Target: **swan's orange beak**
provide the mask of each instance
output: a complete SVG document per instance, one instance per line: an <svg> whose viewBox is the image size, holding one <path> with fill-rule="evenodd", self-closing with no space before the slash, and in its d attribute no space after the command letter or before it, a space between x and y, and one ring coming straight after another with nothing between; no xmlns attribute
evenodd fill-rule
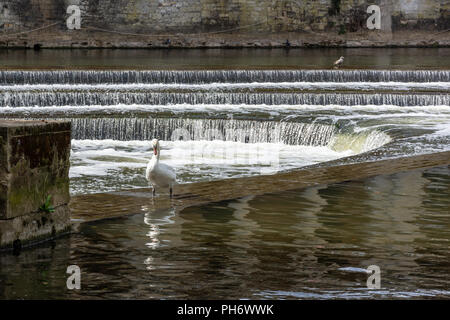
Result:
<svg viewBox="0 0 450 320"><path fill-rule="evenodd" d="M154 153L154 155L157 155L157 149L155 146L153 149Z"/></svg>

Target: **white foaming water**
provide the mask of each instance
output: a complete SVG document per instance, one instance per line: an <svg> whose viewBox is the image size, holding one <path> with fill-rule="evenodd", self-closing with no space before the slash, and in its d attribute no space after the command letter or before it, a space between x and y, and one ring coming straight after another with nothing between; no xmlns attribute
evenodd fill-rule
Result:
<svg viewBox="0 0 450 320"><path fill-rule="evenodd" d="M291 169L326 161L333 160L354 154L352 150L335 151L327 147L295 146L272 143L262 143L248 144L237 142L217 141L161 141L161 161L176 168L179 183L212 180L261 174L272 174L278 171ZM129 188L147 186L144 174L147 163L152 156L151 142L145 141L85 140L72 140L72 151L70 175L73 193L101 192Z"/></svg>
<svg viewBox="0 0 450 320"><path fill-rule="evenodd" d="M258 105L238 104L178 104L158 105L118 104L117 105L61 106L8 107L0 107L0 115L9 116L19 115L26 116L43 116L51 114L82 115L81 114L87 115L92 113L117 114L121 114L137 112L147 113L148 112L154 113L163 112L177 113L196 112L212 113L217 112L238 112L244 114L248 114L254 112L267 112L274 115L290 114L294 112L325 111L364 112L374 113L395 111L403 114L408 113L414 113L419 116L423 115L438 114L445 113L450 114L450 106L442 105L415 106L375 105L358 105L354 106L336 105L268 105L262 104ZM381 116L390 116L389 115L379 115Z"/></svg>
<svg viewBox="0 0 450 320"><path fill-rule="evenodd" d="M69 90L94 90L159 90L163 89L182 90L225 90L248 89L257 89L261 88L274 89L303 89L352 90L409 90L413 89L418 90L436 90L445 91L450 90L450 82L429 82L425 83L417 82L324 82L262 82L240 83L217 83L197 84L169 83L158 83L148 84L144 83L124 84L44 84L22 85L4 85L0 86L0 90L5 91L46 91Z"/></svg>
<svg viewBox="0 0 450 320"><path fill-rule="evenodd" d="M330 141L329 145L334 151L343 152L349 150L356 154L366 152L380 147L392 141L390 136L382 132L376 130L368 131L356 134L335 134Z"/></svg>
<svg viewBox="0 0 450 320"><path fill-rule="evenodd" d="M432 134L431 134L432 136L445 137L450 137L450 124L448 123L440 123L435 125L435 129L436 131ZM450 140L449 143L450 144ZM450 147L450 145L448 146Z"/></svg>

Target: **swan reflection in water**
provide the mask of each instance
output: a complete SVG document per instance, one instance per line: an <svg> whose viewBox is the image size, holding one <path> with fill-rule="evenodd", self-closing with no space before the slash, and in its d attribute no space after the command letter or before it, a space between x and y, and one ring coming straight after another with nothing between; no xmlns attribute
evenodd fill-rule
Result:
<svg viewBox="0 0 450 320"><path fill-rule="evenodd" d="M175 208L155 209L150 206L143 206L141 210L146 212L144 216L144 223L149 227L149 231L145 234L150 240L144 244L148 247L153 250L157 249L161 246L162 242L169 242L169 240L161 240L160 237L161 232L160 227L165 225L172 224L176 221L173 220L176 214ZM154 257L148 256L144 261L147 270L154 270Z"/></svg>

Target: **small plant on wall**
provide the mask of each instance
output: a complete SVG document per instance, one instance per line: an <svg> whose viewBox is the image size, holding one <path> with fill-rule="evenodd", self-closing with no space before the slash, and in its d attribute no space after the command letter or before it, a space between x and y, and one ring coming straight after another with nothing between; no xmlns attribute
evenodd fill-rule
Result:
<svg viewBox="0 0 450 320"><path fill-rule="evenodd" d="M46 200L44 204L39 208L39 211L49 213L53 213L55 210L53 206L51 204L51 195L48 195Z"/></svg>

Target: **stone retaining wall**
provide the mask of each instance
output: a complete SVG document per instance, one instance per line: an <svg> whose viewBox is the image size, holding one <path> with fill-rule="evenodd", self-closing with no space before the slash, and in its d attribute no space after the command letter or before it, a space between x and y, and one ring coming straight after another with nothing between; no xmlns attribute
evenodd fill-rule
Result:
<svg viewBox="0 0 450 320"><path fill-rule="evenodd" d="M52 236L69 228L70 220L68 205L70 200L69 187L70 148L71 130L70 122L49 121L5 120L0 120L0 247L10 246L16 241L24 243ZM49 195L51 196L51 204L55 208L55 212L42 212L38 209L43 205Z"/></svg>
<svg viewBox="0 0 450 320"><path fill-rule="evenodd" d="M171 47L282 46L289 37L295 46L319 45L324 46L346 46L348 41L353 41L353 46L445 46L450 45L450 0L282 0L76 0L0 0L0 47L32 47L36 45L47 47L163 47L167 38L174 38ZM68 30L66 26L67 6L73 4L81 8L81 30ZM367 7L373 3L381 7L381 30L367 30L366 23L368 16ZM51 27L29 33L25 31L50 25Z"/></svg>

